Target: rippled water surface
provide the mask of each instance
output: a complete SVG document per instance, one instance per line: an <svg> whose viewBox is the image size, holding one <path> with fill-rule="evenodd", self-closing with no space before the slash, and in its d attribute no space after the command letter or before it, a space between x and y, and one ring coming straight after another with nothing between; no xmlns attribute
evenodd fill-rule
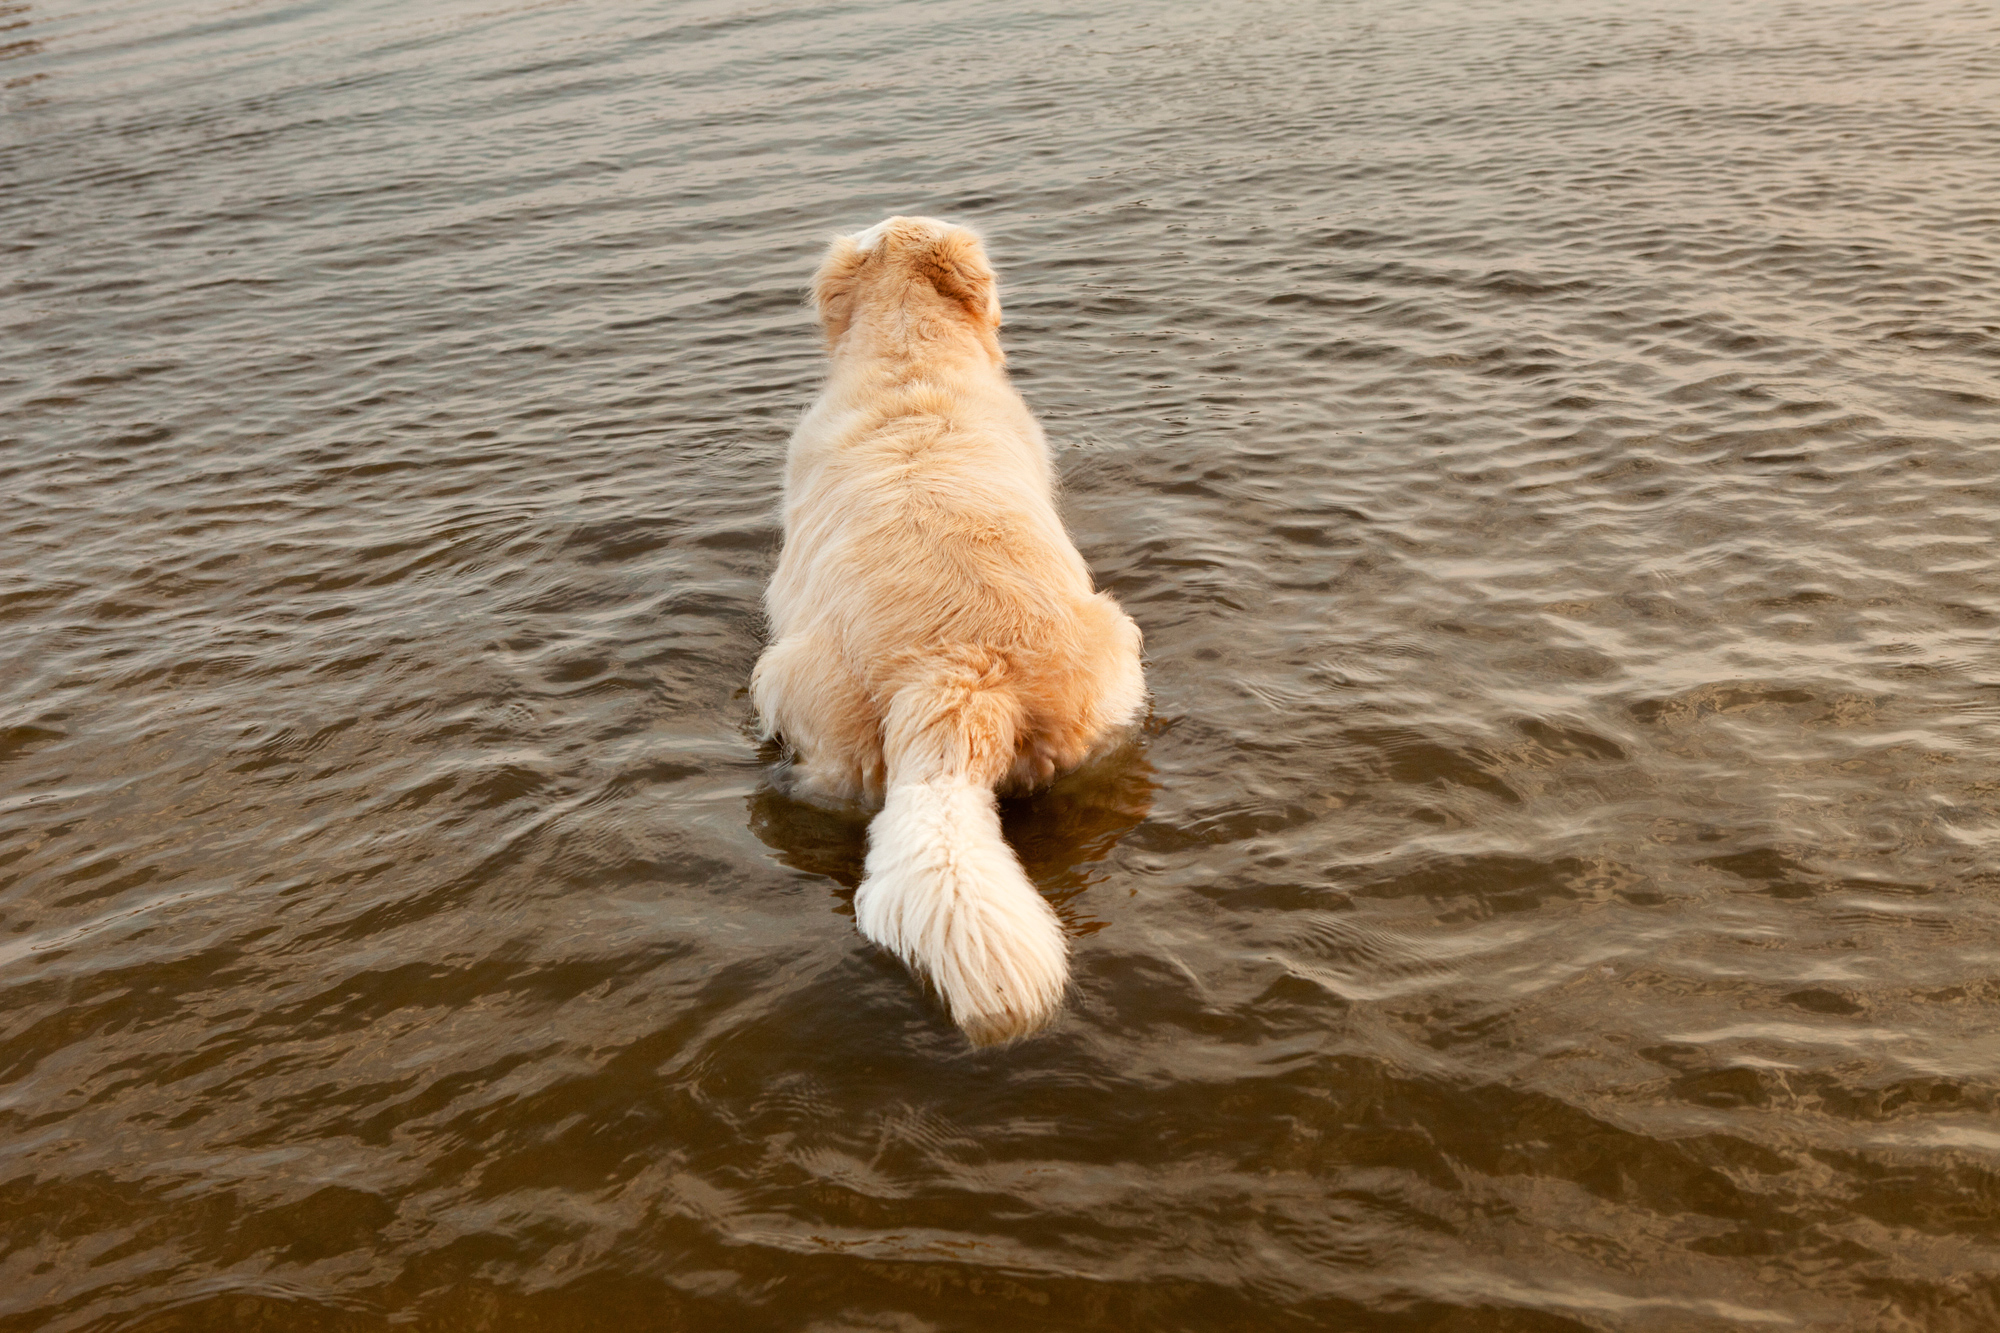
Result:
<svg viewBox="0 0 2000 1333"><path fill-rule="evenodd" d="M0 8L0 1330L524 1330L1992 1330L2000 1323L2000 15L1987 3L1544 3L603 3L33 0ZM825 236L898 210L976 222L1002 271L1014 372L1056 442L1077 544L1146 631L1155 712L1141 745L1006 813L1011 837L1072 930L1076 983L1060 1024L1020 1046L976 1052L850 921L864 823L774 795L747 722L783 442L821 367L800 292Z"/></svg>

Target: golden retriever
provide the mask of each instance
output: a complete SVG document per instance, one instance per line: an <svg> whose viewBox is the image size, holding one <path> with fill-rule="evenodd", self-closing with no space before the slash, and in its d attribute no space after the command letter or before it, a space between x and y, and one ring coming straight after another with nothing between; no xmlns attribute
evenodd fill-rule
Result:
<svg viewBox="0 0 2000 1333"><path fill-rule="evenodd" d="M785 479L783 552L765 599L773 640L756 666L751 690L765 736L783 738L803 794L879 802L855 907L859 929L932 982L957 1023L976 1044L1008 1040L1039 1029L1056 1013L1068 981L1067 944L1059 921L1003 839L995 793L1029 789L1115 745L1144 709L1140 629L1093 583L1056 510L1053 466L1042 430L1004 372L997 282L976 233L933 218L899 216L833 241L814 279L813 298L830 350L827 384L791 437Z"/></svg>

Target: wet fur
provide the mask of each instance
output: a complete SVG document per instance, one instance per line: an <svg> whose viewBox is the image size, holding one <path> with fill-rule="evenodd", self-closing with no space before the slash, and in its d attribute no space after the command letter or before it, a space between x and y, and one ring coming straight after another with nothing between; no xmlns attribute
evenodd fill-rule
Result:
<svg viewBox="0 0 2000 1333"><path fill-rule="evenodd" d="M785 482L785 548L765 600L774 638L753 674L753 696L766 734L786 741L802 795L881 802L855 910L860 929L934 983L955 1020L976 1041L1005 1040L1035 1030L1054 1016L1067 983L1067 949L1060 925L1001 836L994 793L1031 789L1113 745L1141 714L1140 630L1092 580L1055 510L1053 470L1043 434L1004 372L997 284L977 235L929 218L897 217L831 243L812 288L831 356L827 384L792 436Z"/></svg>

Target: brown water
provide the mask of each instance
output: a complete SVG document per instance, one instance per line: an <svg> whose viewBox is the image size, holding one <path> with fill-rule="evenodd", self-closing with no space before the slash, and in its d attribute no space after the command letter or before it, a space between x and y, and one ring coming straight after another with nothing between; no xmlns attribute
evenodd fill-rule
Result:
<svg viewBox="0 0 2000 1333"><path fill-rule="evenodd" d="M0 1330L1400 1330L1994 1329L2000 1316L2000 13L1984 3L1249 3L333 3L33 2L0 7L0 1263ZM1059 1026L1014 1049L975 1052L849 919L864 825L772 796L746 722L782 445L820 370L800 291L824 236L896 210L977 222L1002 270L1018 381L1057 441L1077 543L1146 631L1155 715L1142 748L1007 813L1011 834L1073 928L1076 985Z"/></svg>

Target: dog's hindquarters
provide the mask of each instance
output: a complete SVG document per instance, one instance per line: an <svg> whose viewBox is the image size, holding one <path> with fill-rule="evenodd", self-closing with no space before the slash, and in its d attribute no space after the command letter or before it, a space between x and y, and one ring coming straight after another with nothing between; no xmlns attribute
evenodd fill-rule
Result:
<svg viewBox="0 0 2000 1333"><path fill-rule="evenodd" d="M1022 713L999 660L989 657L938 668L899 689L890 702L882 731L887 777L887 802L871 824L864 878L854 902L861 933L892 951L936 986L956 1023L977 1043L1004 1041L1036 1030L1054 1014L1068 981L1067 947L1060 924L1003 838L993 789L1013 764Z"/></svg>
<svg viewBox="0 0 2000 1333"><path fill-rule="evenodd" d="M878 719L864 682L852 671L838 643L818 633L807 632L782 637L764 652L753 671L751 689L762 739L782 738L793 755L792 790L805 797L838 800L875 799L881 792L884 775L878 733Z"/></svg>

